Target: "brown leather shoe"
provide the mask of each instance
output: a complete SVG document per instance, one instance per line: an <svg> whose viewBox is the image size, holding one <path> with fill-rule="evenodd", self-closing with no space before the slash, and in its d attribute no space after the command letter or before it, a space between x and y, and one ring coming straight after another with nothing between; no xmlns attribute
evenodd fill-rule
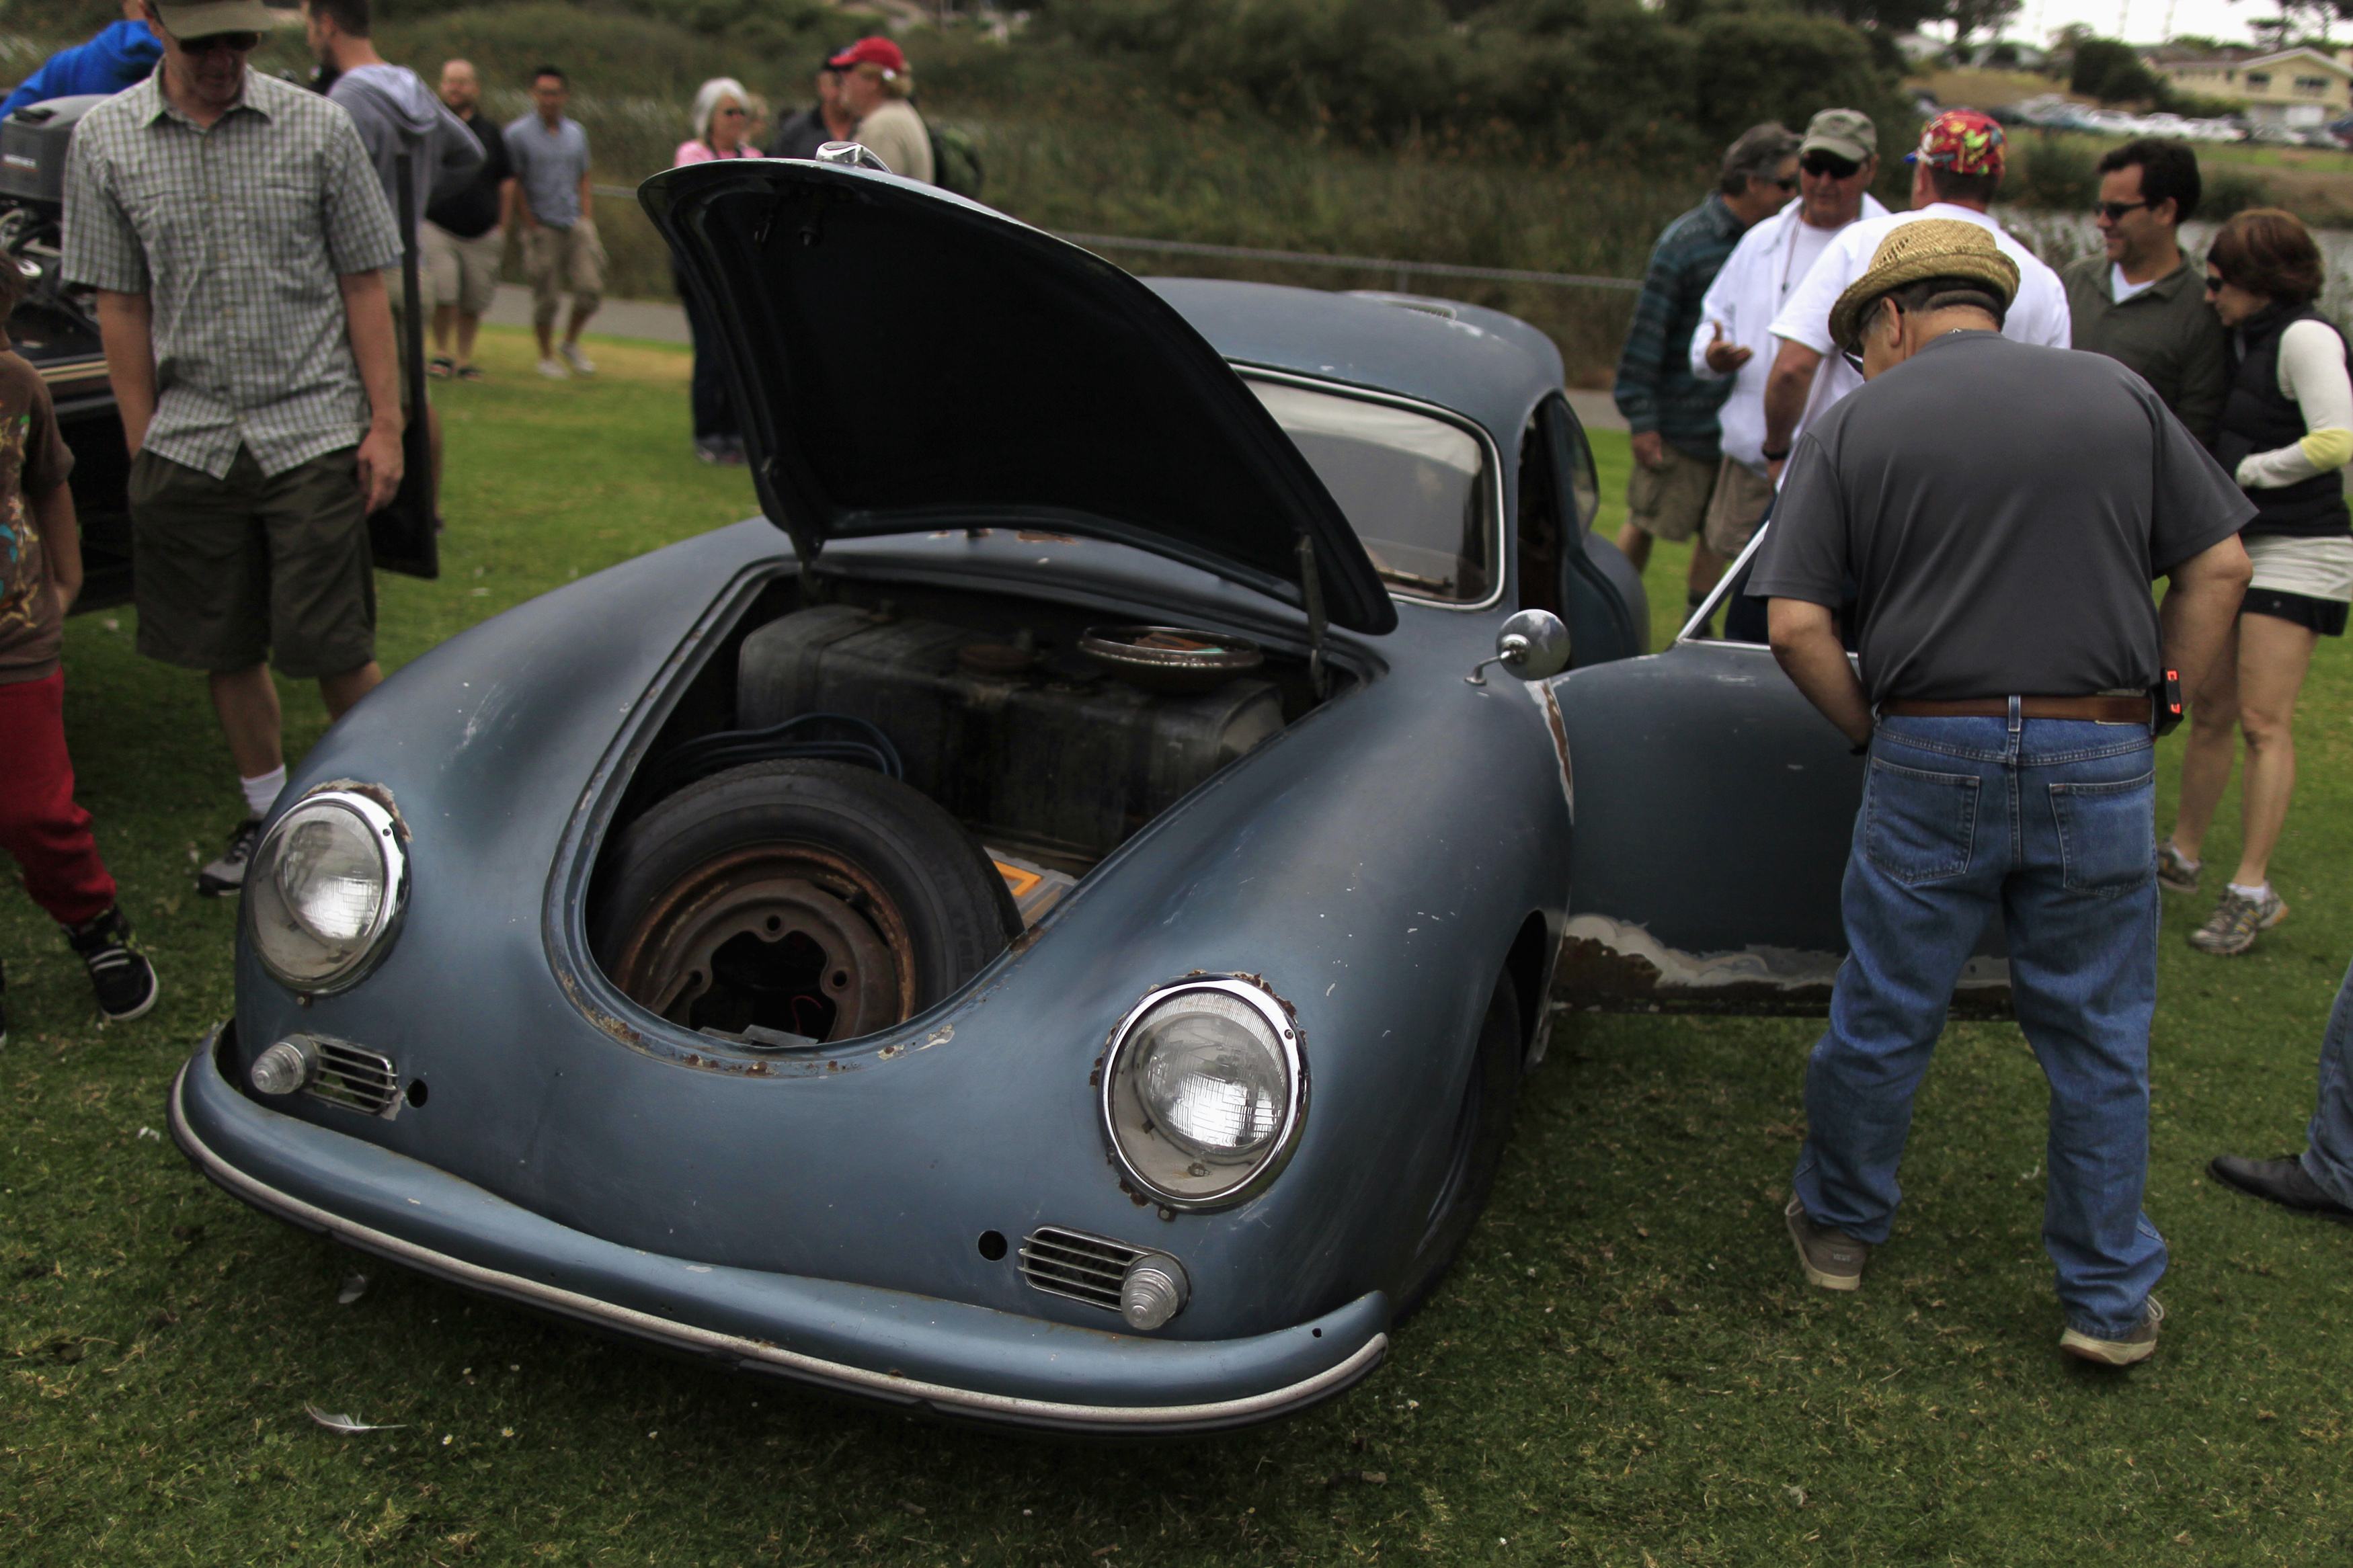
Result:
<svg viewBox="0 0 2353 1568"><path fill-rule="evenodd" d="M1816 1225L1806 1214L1801 1200L1793 1194L1785 1209L1786 1225L1794 1242L1808 1282L1820 1289L1838 1291L1857 1291L1871 1247L1841 1232Z"/></svg>

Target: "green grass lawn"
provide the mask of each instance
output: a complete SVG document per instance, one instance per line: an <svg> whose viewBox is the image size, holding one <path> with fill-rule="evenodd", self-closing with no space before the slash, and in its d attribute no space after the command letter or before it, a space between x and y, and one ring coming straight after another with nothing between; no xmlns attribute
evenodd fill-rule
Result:
<svg viewBox="0 0 2353 1568"><path fill-rule="evenodd" d="M2353 942L2346 881L2353 660L2327 643L2300 715L2304 784L2274 873L2295 914L2242 960L2201 959L2180 941L2206 907L2168 896L2155 1056L2155 1158L2147 1208L2174 1245L2164 1352L2121 1377L2064 1363L2040 1233L2043 1085L2010 1026L1951 1030L1918 1109L1903 1215L1859 1297L1833 1300L1801 1286L1778 1217L1799 1132L1807 1022L1573 1018L1530 1086L1494 1203L1456 1272L1367 1385L1297 1422L1208 1441L1082 1447L931 1426L702 1370L459 1294L258 1216L200 1181L161 1133L164 1083L203 1027L229 1010L233 907L195 899L189 872L238 815L227 758L195 679L136 658L129 613L100 613L69 630L69 720L86 800L168 991L149 1020L99 1029L79 973L21 890L0 895L14 1036L0 1066L0 1550L6 1563L1564 1563L1607 1564L2343 1563L2351 1549L2353 1233L2295 1220L2211 1184L2206 1157L2298 1147L2322 1019ZM605 343L596 383L540 383L517 336L490 336L487 384L436 388L448 430L447 575L435 584L383 579L387 664L551 584L749 511L746 479L690 460L681 353ZM1649 574L1662 645L1679 616L1683 554L1662 547ZM1599 436L1607 531L1622 516L1625 438ZM398 1428L345 1438L312 1426L305 1403ZM323 723L313 692L287 691L297 748ZM2235 852L2234 795L2209 855ZM370 1279L355 1303L336 1304L353 1271Z"/></svg>

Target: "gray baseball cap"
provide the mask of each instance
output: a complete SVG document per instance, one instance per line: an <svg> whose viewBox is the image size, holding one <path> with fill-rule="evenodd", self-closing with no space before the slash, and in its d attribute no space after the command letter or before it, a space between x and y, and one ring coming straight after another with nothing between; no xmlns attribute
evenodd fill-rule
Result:
<svg viewBox="0 0 2353 1568"><path fill-rule="evenodd" d="M1799 148L1799 154L1820 150L1858 163L1876 155L1876 129L1869 117L1858 110L1841 108L1822 109L1810 120Z"/></svg>

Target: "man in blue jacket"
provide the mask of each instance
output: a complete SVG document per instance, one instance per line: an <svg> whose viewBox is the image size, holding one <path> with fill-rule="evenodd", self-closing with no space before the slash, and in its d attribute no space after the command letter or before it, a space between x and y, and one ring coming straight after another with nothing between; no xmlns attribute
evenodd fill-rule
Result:
<svg viewBox="0 0 2353 1568"><path fill-rule="evenodd" d="M61 97L92 94L113 94L151 75L162 51L162 45L143 20L143 0L123 0L123 17L84 44L69 47L52 57L0 103L0 119L26 105Z"/></svg>

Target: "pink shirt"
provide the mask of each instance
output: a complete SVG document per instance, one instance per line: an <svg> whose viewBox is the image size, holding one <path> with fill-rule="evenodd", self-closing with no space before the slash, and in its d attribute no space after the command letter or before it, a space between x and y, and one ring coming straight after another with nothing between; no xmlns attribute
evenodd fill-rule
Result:
<svg viewBox="0 0 2353 1568"><path fill-rule="evenodd" d="M699 139L691 139L680 144L675 155L676 165L682 166L719 160L723 155ZM749 144L741 144L733 154L727 155L735 158L756 158L763 155Z"/></svg>

